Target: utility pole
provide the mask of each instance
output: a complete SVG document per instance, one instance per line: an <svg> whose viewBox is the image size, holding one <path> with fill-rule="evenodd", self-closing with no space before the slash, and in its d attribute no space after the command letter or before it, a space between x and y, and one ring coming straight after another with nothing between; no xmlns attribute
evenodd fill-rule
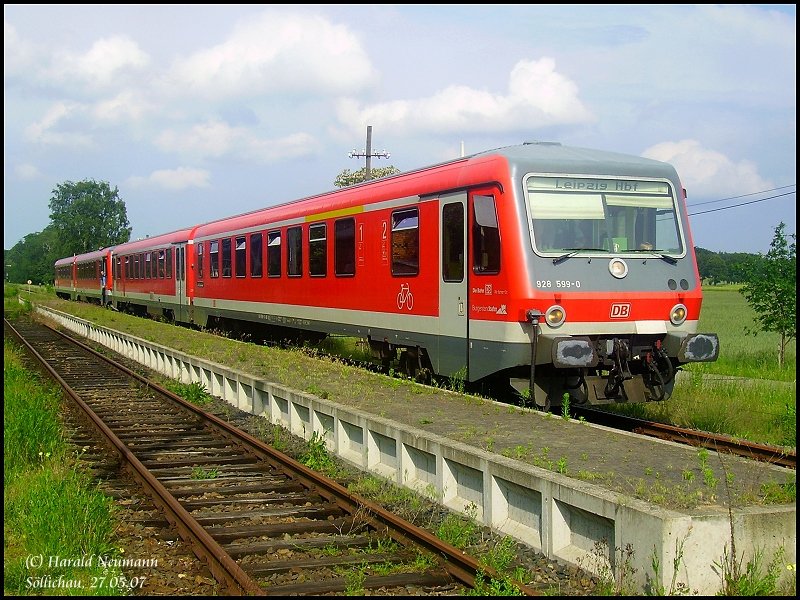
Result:
<svg viewBox="0 0 800 600"><path fill-rule="evenodd" d="M359 153L356 149L352 150L349 154L349 158L358 157L365 157L365 180L371 180L371 157L380 157L389 158L390 154L384 150L384 151L373 154L371 146L372 130L372 126L367 126L366 150Z"/></svg>

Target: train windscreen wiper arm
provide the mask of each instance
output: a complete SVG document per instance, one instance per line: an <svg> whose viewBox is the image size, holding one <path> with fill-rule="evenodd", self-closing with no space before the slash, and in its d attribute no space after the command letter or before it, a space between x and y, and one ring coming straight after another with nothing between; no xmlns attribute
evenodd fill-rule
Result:
<svg viewBox="0 0 800 600"><path fill-rule="evenodd" d="M567 253L553 259L553 264L557 265L563 262L569 258L573 256L582 251L591 251L608 252L608 250L603 248L585 248L569 248Z"/></svg>
<svg viewBox="0 0 800 600"><path fill-rule="evenodd" d="M663 253L658 250L636 249L638 250L631 250L632 252L653 254L657 256L661 259L670 264L675 265L678 261L673 257Z"/></svg>

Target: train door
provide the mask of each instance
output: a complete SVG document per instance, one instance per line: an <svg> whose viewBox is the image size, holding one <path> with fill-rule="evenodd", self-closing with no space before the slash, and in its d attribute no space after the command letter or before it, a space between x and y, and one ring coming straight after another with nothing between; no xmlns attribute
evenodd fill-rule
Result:
<svg viewBox="0 0 800 600"><path fill-rule="evenodd" d="M175 281L176 287L175 291L176 299L176 309L175 320L181 322L188 322L188 312L186 288L186 242L181 242L175 245Z"/></svg>
<svg viewBox="0 0 800 600"><path fill-rule="evenodd" d="M440 226L439 230L440 268L439 296L438 365L436 371L444 375L459 374L466 377L468 366L468 297L466 216L467 196L465 192L440 196L439 201Z"/></svg>

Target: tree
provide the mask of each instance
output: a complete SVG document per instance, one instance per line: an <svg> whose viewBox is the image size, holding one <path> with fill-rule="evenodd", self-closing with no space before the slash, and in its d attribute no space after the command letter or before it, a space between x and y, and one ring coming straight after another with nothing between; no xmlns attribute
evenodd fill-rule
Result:
<svg viewBox="0 0 800 600"><path fill-rule="evenodd" d="M711 285L715 285L723 281L727 281L727 265L724 259L717 253L700 248L696 248L696 255L699 275L703 281L708 281Z"/></svg>
<svg viewBox="0 0 800 600"><path fill-rule="evenodd" d="M366 167L356 171L352 172L348 169L344 169L334 180L335 187L344 187L366 181ZM378 168L370 168L371 179L376 179L400 173L400 170L393 166L389 166Z"/></svg>
<svg viewBox="0 0 800 600"><path fill-rule="evenodd" d="M756 314L756 321L760 324L761 331L774 332L780 335L778 362L781 369L784 364L786 346L796 335L796 234L790 234L791 244L784 233L785 223L781 222L777 227L768 253L760 261L752 263L747 272L746 282L740 290ZM755 336L758 330L747 330Z"/></svg>
<svg viewBox="0 0 800 600"><path fill-rule="evenodd" d="M61 256L83 253L126 242L130 239L131 229L128 222L125 204L120 198L116 187L112 190L107 182L99 182L92 180L85 180L75 183L70 181L60 184L53 190L49 205L51 225L56 231L59 244L59 252Z"/></svg>
<svg viewBox="0 0 800 600"><path fill-rule="evenodd" d="M51 225L41 232L28 234L8 251L4 253L7 279L11 282L22 283L30 280L37 284L45 284L53 281L53 264L59 257L57 250L57 236Z"/></svg>

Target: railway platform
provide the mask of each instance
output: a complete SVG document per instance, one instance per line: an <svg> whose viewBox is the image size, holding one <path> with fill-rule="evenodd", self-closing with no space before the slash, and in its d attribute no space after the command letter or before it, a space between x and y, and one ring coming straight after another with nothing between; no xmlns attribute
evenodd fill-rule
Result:
<svg viewBox="0 0 800 600"><path fill-rule="evenodd" d="M212 355L199 357L45 307L36 310L56 323L165 375L187 383L200 382L211 394L244 411L267 419L306 439L321 435L330 451L357 467L417 491L496 530L520 540L551 558L602 574L626 566L641 589L654 583L669 591L676 583L695 593L713 596L721 587L722 566L733 557L744 565L760 556L764 565L778 555L788 564L796 564L796 503L782 504L769 500L772 493L796 482L796 471L598 426L572 419L368 373L359 374L340 366L319 367L313 387L297 378L292 385L269 380L261 373L243 371L225 364L225 358ZM316 395L299 389L317 388Z"/></svg>

